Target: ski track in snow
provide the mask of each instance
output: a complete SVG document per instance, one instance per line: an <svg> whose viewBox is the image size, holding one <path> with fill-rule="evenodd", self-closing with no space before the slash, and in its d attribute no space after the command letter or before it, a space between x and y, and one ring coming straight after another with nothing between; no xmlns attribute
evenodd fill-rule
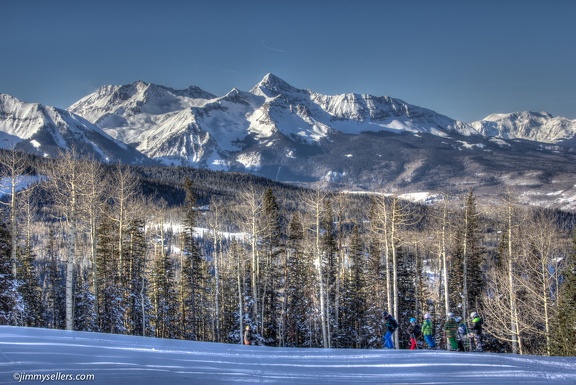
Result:
<svg viewBox="0 0 576 385"><path fill-rule="evenodd" d="M483 353L462 353L442 351L377 350L280 348L160 339L107 334L0 326L0 384L13 384L18 382L15 378L21 374L94 374L95 381L85 381L92 384L115 384L136 383L140 385L157 384L219 384L242 383L294 384L355 384L362 383L383 384L518 384L576 384L576 357L546 357ZM69 383L70 381L46 381L50 383Z"/></svg>

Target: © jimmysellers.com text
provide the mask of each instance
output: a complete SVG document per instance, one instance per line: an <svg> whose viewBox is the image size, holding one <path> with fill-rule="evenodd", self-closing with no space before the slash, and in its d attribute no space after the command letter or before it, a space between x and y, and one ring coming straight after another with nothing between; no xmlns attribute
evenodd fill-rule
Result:
<svg viewBox="0 0 576 385"><path fill-rule="evenodd" d="M22 382L33 381L42 383L50 381L91 381L95 380L95 374L71 374L58 372L50 374L44 374L34 373L34 374L22 372L17 372L13 374L13 379L18 382Z"/></svg>

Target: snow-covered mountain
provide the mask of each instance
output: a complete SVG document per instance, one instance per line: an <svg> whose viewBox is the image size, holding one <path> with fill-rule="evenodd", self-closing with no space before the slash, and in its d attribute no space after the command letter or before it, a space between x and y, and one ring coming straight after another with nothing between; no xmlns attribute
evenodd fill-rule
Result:
<svg viewBox="0 0 576 385"><path fill-rule="evenodd" d="M576 134L576 121L561 117L554 117L546 112L535 112L524 111L504 114L492 114L481 120L471 123L471 126L483 135L489 137L498 137L506 139L523 139L540 142L549 143L574 145Z"/></svg>
<svg viewBox="0 0 576 385"><path fill-rule="evenodd" d="M49 150L73 144L100 154L99 159L114 158L126 150L125 163L138 163L147 157L160 164L190 166L220 170L246 172L284 182L327 184L338 189L403 193L426 192L465 191L474 188L477 193L491 195L504 188L516 187L525 201L550 206L576 209L576 178L572 172L576 157L575 121L527 112L492 115L481 121L468 124L392 97L360 94L325 95L306 89L297 89L273 74L268 74L249 91L234 89L220 97L195 87L179 90L140 81L126 85L103 87L73 104L68 112L54 108L24 103L3 94L0 110L0 133L5 147L16 141L19 147L31 152L53 154Z"/></svg>
<svg viewBox="0 0 576 385"><path fill-rule="evenodd" d="M399 99L355 94L328 96L296 88L272 74L268 74L247 93L235 89L220 98L194 87L180 91L138 81L129 85L103 87L72 105L68 110L86 118L114 137L134 146L149 157L169 165L189 165L219 169L259 169L272 161L283 163L281 159L293 157L297 147L304 145L320 146L333 140L334 135L381 131L427 133L443 137L455 133L466 135L477 134L472 127L427 109L411 105Z"/></svg>
<svg viewBox="0 0 576 385"><path fill-rule="evenodd" d="M120 161L124 163L136 164L150 161L145 156L122 142L115 140L96 126L79 116L64 110L35 103L27 103L5 94L0 94L0 148L7 149L17 149L47 157L57 157L60 151L65 151L73 147L81 154L92 156L96 160L106 162L113 162Z"/></svg>
<svg viewBox="0 0 576 385"><path fill-rule="evenodd" d="M132 145L150 158L166 165L185 165L221 170L247 172L285 182L329 184L333 188L364 190L394 191L400 193L452 191L485 190L487 194L506 187L519 186L528 201L574 209L576 205L575 179L572 171L576 155L576 149L569 146L570 125L560 118L557 125L528 130L520 128L521 119L509 119L508 129L499 129L495 118L471 125L392 97L360 94L325 95L306 89L296 88L273 74L268 74L248 92L234 89L224 96L216 96L194 87L184 90L177 90L139 81L129 85L103 87L72 105L68 110L86 118L114 137ZM555 119L542 114L541 122ZM546 140L545 145L533 140Z"/></svg>

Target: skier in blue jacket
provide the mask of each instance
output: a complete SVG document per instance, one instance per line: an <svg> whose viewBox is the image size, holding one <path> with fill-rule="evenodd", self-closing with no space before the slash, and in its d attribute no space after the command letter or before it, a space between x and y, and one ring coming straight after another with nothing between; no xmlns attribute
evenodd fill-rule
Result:
<svg viewBox="0 0 576 385"><path fill-rule="evenodd" d="M384 312L384 318L386 322L385 324L386 328L386 333L383 339L383 346L388 349L394 349L394 343L392 339L392 336L398 326L397 322L388 312Z"/></svg>

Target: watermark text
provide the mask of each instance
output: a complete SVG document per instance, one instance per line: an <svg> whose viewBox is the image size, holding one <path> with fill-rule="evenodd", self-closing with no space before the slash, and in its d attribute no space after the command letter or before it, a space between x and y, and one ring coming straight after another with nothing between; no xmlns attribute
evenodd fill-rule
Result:
<svg viewBox="0 0 576 385"><path fill-rule="evenodd" d="M20 372L15 372L13 375L13 379L19 383L33 381L42 383L52 381L95 381L95 374L74 374L58 372L49 374L30 373Z"/></svg>

